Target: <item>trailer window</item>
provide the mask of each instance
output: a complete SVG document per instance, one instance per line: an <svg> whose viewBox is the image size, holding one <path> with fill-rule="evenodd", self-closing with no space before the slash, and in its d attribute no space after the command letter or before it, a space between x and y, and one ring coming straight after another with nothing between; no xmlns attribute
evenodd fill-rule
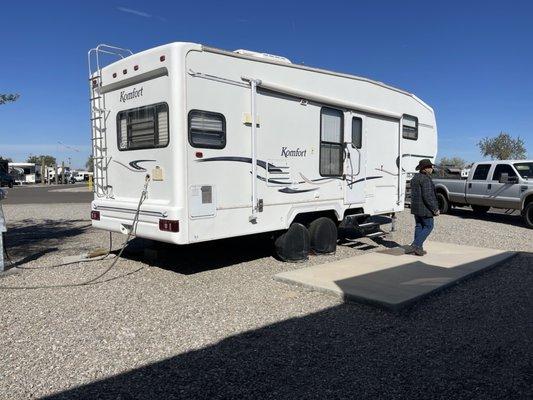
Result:
<svg viewBox="0 0 533 400"><path fill-rule="evenodd" d="M189 143L194 147L220 149L224 148L226 144L226 122L224 117L222 114L218 113L196 110L189 111Z"/></svg>
<svg viewBox="0 0 533 400"><path fill-rule="evenodd" d="M355 116L352 120L352 145L354 148L361 149L362 147L362 119Z"/></svg>
<svg viewBox="0 0 533 400"><path fill-rule="evenodd" d="M132 150L153 148L166 147L169 141L169 119L168 106L165 102L160 104L152 105L128 110L119 112L117 116L117 124L118 144L119 150Z"/></svg>
<svg viewBox="0 0 533 400"><path fill-rule="evenodd" d="M476 168L472 179L475 180L486 180L488 176L491 166L490 164L479 164Z"/></svg>
<svg viewBox="0 0 533 400"><path fill-rule="evenodd" d="M418 138L418 118L408 115L404 114L403 116L402 123L402 134L403 138L413 140L417 140Z"/></svg>
<svg viewBox="0 0 533 400"><path fill-rule="evenodd" d="M342 143L343 121L344 113L340 110L325 107L321 109L321 130L320 153L320 161L319 163L320 175L325 176L337 176L342 175L343 149Z"/></svg>

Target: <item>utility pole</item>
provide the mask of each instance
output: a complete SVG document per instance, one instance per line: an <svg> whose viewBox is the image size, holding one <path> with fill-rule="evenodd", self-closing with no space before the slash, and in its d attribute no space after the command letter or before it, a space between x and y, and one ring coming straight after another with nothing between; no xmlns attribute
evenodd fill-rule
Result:
<svg viewBox="0 0 533 400"><path fill-rule="evenodd" d="M55 183L57 186L58 182L58 168L57 163L54 164L55 178Z"/></svg>
<svg viewBox="0 0 533 400"><path fill-rule="evenodd" d="M41 167L41 184L43 184L45 179L45 172L46 168L44 164L44 157L41 157L40 163Z"/></svg>
<svg viewBox="0 0 533 400"><path fill-rule="evenodd" d="M64 176L66 175L65 172L65 163L66 162L62 161L62 170L61 179L61 183L64 184L66 183L65 180L66 177Z"/></svg>

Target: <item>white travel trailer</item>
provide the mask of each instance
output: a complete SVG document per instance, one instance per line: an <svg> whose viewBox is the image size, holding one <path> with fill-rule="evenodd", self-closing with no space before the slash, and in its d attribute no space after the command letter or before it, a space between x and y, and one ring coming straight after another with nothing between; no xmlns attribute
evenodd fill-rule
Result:
<svg viewBox="0 0 533 400"><path fill-rule="evenodd" d="M35 184L38 180L37 176L40 166L38 166L34 163L19 163L9 162L9 173L15 178L15 182L20 185L25 184Z"/></svg>
<svg viewBox="0 0 533 400"><path fill-rule="evenodd" d="M190 43L173 43L134 54L127 50L101 45L89 52L95 192L91 215L94 227L117 232L130 232L145 179L149 175L148 194L140 209L136 231L136 236L178 244L184 244L265 232L278 232L276 246L281 257L288 259L305 257L309 244L317 253L335 250L338 224L362 222L369 215L390 215L403 209L406 173L412 173L421 158L435 159L437 148L436 120L432 108L410 93L369 79L293 64L287 58L241 50L232 52ZM102 67L102 55L119 55L118 61Z"/></svg>

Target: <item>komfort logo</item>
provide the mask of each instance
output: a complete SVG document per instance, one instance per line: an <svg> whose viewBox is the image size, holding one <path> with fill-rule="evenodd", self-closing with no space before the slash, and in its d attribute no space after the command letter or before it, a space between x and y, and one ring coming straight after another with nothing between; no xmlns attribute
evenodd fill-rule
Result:
<svg viewBox="0 0 533 400"><path fill-rule="evenodd" d="M281 156L284 156L285 158L290 157L305 157L307 149L303 150L298 149L300 148L292 149L288 149L288 147L282 147L281 152Z"/></svg>
<svg viewBox="0 0 533 400"><path fill-rule="evenodd" d="M142 96L143 88L142 86L138 91L135 87L130 91L129 92L123 91L121 91L120 96L120 102L124 102L124 103L129 100Z"/></svg>

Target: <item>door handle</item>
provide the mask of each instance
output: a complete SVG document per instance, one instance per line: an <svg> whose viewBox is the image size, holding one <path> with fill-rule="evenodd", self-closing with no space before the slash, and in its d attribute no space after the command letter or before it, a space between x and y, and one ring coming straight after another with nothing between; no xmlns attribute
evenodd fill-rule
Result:
<svg viewBox="0 0 533 400"><path fill-rule="evenodd" d="M492 184L488 184L487 189L490 190L491 190L492 186Z"/></svg>
<svg viewBox="0 0 533 400"><path fill-rule="evenodd" d="M472 188L472 183L469 183L468 186L469 189Z"/></svg>

